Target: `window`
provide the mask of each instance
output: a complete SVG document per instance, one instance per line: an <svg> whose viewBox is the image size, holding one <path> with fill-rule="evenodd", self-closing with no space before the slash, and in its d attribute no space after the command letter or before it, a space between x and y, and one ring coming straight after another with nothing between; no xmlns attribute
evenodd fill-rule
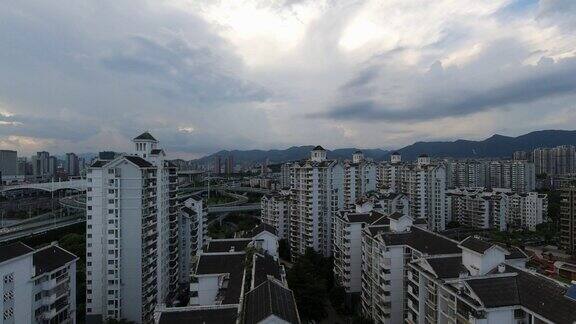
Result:
<svg viewBox="0 0 576 324"><path fill-rule="evenodd" d="M10 283L12 283L14 280L14 273L10 273L10 274L4 276L4 282L5 284Z"/></svg>
<svg viewBox="0 0 576 324"><path fill-rule="evenodd" d="M42 297L41 293L37 293L35 296L35 301L39 301Z"/></svg>

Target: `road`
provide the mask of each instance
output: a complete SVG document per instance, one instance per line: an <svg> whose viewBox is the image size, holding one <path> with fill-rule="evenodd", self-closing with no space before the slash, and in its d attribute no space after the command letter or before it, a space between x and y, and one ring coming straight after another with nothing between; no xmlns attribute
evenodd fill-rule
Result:
<svg viewBox="0 0 576 324"><path fill-rule="evenodd" d="M85 222L83 215L77 215L75 216L69 216L58 219L53 219L22 225L0 229L0 242L10 241L33 235L40 234L52 230L69 226L80 223Z"/></svg>

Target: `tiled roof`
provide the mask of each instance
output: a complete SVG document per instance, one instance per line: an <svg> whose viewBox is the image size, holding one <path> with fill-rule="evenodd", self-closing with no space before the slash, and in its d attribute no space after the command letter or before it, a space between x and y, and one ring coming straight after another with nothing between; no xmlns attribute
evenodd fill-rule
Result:
<svg viewBox="0 0 576 324"><path fill-rule="evenodd" d="M149 132L145 132L134 138L134 140L148 140L157 141Z"/></svg>
<svg viewBox="0 0 576 324"><path fill-rule="evenodd" d="M4 246L0 246L0 263L9 260L23 255L34 251L34 249L20 242L15 242L17 243L12 243Z"/></svg>
<svg viewBox="0 0 576 324"><path fill-rule="evenodd" d="M391 214L388 217L391 219L393 219L397 221L398 220L403 216L403 214L399 212L395 212Z"/></svg>
<svg viewBox="0 0 576 324"><path fill-rule="evenodd" d="M229 308L199 309L162 312L161 311L158 324L189 324L193 323L206 324L235 324L238 316L238 307L230 307Z"/></svg>
<svg viewBox="0 0 576 324"><path fill-rule="evenodd" d="M461 253L461 249L458 247L457 243L449 239L417 227L411 227L410 232L398 233L394 233L390 232L381 234L381 237L385 244L390 246L399 245L406 245L412 248L428 255L449 254L454 254Z"/></svg>
<svg viewBox="0 0 576 324"><path fill-rule="evenodd" d="M254 260L255 264L255 270L254 287L258 286L262 283L268 279L268 276L273 276L276 280L281 280L281 267L277 260L275 260L272 256L265 254L255 254Z"/></svg>
<svg viewBox="0 0 576 324"><path fill-rule="evenodd" d="M36 270L36 276L49 272L51 272L59 268L64 266L70 262L74 261L77 257L69 252L55 245L51 245L51 246L37 250L33 255L33 263Z"/></svg>
<svg viewBox="0 0 576 324"><path fill-rule="evenodd" d="M292 291L282 285L277 281L269 279L258 286L247 294L244 307L244 323L249 324L254 324L259 323L271 316L275 316L287 322L296 324L300 323L296 305Z"/></svg>
<svg viewBox="0 0 576 324"><path fill-rule="evenodd" d="M507 266L505 271L515 273L515 275L508 277L499 277L480 279L474 279L466 281L475 293L486 307L495 307L520 305L555 323L572 323L576 321L576 301L566 297L567 288L547 278L519 269L513 267Z"/></svg>
<svg viewBox="0 0 576 324"><path fill-rule="evenodd" d="M229 274L229 284L224 294L224 298L222 304L236 304L239 302L242 288L245 254L243 253L238 253L234 254L201 254L198 263L196 270L196 275L223 274Z"/></svg>
<svg viewBox="0 0 576 324"><path fill-rule="evenodd" d="M474 237L473 236L469 236L461 242L460 241L460 246L482 254L483 254L495 244L490 243Z"/></svg>
<svg viewBox="0 0 576 324"><path fill-rule="evenodd" d="M454 257L430 258L426 260L430 265L438 277L441 279L458 278L461 272L468 272L462 264L462 256L456 256Z"/></svg>
<svg viewBox="0 0 576 324"><path fill-rule="evenodd" d="M253 239L220 239L218 240L210 240L208 244L204 250L209 253L222 252L230 252L233 247L235 252L241 252L245 250L247 246Z"/></svg>
<svg viewBox="0 0 576 324"><path fill-rule="evenodd" d="M497 277L485 279L479 279L467 280L466 282L481 301L487 308L500 307L518 305L520 304L519 290L517 285L516 276L510 276L506 277Z"/></svg>
<svg viewBox="0 0 576 324"><path fill-rule="evenodd" d="M133 163L139 167L144 168L152 167L153 165L149 162L142 158L138 156L124 156L124 158Z"/></svg>
<svg viewBox="0 0 576 324"><path fill-rule="evenodd" d="M326 151L322 146L319 145L317 146L312 150L317 151Z"/></svg>
<svg viewBox="0 0 576 324"><path fill-rule="evenodd" d="M92 168L100 168L107 164L111 160L97 160L89 166Z"/></svg>
<svg viewBox="0 0 576 324"><path fill-rule="evenodd" d="M390 221L388 217L379 213L376 212L375 214L379 214L380 215L376 220L371 223L371 225L382 226L389 225L390 223Z"/></svg>
<svg viewBox="0 0 576 324"><path fill-rule="evenodd" d="M275 235L277 235L277 231L276 228L268 224L264 223L260 223L259 225L254 228L251 232L251 236L253 237L265 231L267 231Z"/></svg>

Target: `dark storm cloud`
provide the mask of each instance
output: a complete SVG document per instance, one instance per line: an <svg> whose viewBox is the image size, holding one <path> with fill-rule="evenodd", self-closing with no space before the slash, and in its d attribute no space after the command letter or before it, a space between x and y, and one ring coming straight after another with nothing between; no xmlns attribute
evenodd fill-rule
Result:
<svg viewBox="0 0 576 324"><path fill-rule="evenodd" d="M544 59L536 66L529 66L519 67L511 73L521 77L513 80L499 80L498 77L506 79L510 76L494 73L493 77L488 86L472 83L459 88L454 85L440 89L453 91L448 93L434 91L423 94L416 104L402 106L394 106L387 102L388 98L381 96L374 98L354 100L335 105L329 111L311 116L317 118L326 118L340 120L351 120L374 121L382 120L395 121L419 121L454 116L463 116L491 109L505 109L510 105L528 103L561 95L576 93L576 59L570 58L554 63L549 59ZM452 76L444 74L458 74L459 71L444 72L435 62L429 74L420 82L441 83L447 83ZM365 71L342 88L348 94L361 91L363 87L371 86Z"/></svg>

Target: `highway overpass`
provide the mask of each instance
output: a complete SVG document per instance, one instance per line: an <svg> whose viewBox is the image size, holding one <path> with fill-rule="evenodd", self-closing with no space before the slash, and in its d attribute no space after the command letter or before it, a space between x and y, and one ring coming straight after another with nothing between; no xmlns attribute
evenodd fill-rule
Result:
<svg viewBox="0 0 576 324"><path fill-rule="evenodd" d="M80 191L86 191L86 179L77 179L75 180L62 181L54 182L32 183L28 183L8 186L5 186L0 189L0 193L13 190L30 189L43 190L41 191L53 192L58 190L69 189Z"/></svg>

